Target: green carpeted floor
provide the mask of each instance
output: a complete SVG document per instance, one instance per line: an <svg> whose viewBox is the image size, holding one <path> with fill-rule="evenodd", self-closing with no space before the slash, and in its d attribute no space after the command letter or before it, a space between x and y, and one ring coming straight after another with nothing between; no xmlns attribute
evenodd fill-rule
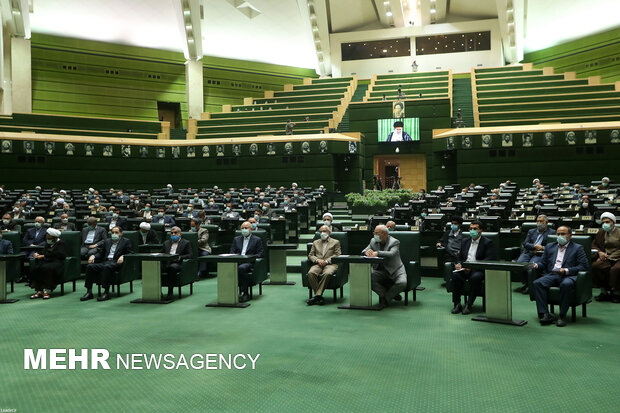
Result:
<svg viewBox="0 0 620 413"><path fill-rule="evenodd" d="M266 286L248 309L207 308L203 305L216 299L216 280L204 280L195 285L194 295L166 305L138 305L129 303L140 295L139 281L132 295L124 285L124 295L107 302L79 302L83 289L47 301L27 299L31 291L20 284L10 298L20 298L19 303L0 306L2 332L0 358L0 408L26 412L125 412L248 412L332 411L351 412L501 412L618 411L620 372L619 364L620 304L596 303L589 306L589 316L563 328L538 325L534 304L526 296L514 294L514 316L530 321L524 328L470 321L470 316L450 315L451 301L438 279L423 279L426 290L418 293L418 301L407 308L401 304L380 312L338 310L331 300L323 307L306 307L307 290L301 287L299 274L289 276L299 284L292 286ZM190 355L196 353L261 353L255 370L107 370L23 370L23 348L104 348L113 353L170 353ZM481 311L479 299L473 312Z"/></svg>

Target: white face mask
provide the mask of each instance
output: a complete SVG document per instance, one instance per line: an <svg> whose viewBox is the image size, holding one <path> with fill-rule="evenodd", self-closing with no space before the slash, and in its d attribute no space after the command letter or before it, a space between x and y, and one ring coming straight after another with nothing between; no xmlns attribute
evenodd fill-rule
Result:
<svg viewBox="0 0 620 413"><path fill-rule="evenodd" d="M321 232L320 235L321 240L326 241L329 237L329 233L325 232Z"/></svg>
<svg viewBox="0 0 620 413"><path fill-rule="evenodd" d="M378 235L374 235L374 238L375 242L380 243L381 241L381 237Z"/></svg>
<svg viewBox="0 0 620 413"><path fill-rule="evenodd" d="M331 226L331 221L329 220L325 220L323 221L324 225L325 225L329 227Z"/></svg>

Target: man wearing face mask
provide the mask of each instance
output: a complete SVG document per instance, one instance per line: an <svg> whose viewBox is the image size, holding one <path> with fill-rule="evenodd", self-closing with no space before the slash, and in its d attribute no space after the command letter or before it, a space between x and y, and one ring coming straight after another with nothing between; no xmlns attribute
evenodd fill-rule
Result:
<svg viewBox="0 0 620 413"><path fill-rule="evenodd" d="M153 217L153 215L151 209L151 205L150 203L146 203L143 209L138 213L138 217L144 218L142 219L146 221L151 221Z"/></svg>
<svg viewBox="0 0 620 413"><path fill-rule="evenodd" d="M453 263L457 262L458 255L461 247L463 235L460 228L464 220L459 216L454 215L451 219L450 227L446 230L436 245L437 248L445 247L446 259Z"/></svg>
<svg viewBox="0 0 620 413"><path fill-rule="evenodd" d="M107 239L107 232L104 228L97 226L97 220L93 217L89 217L87 220L87 226L82 229L81 238L81 255L82 259L87 259L92 255L96 254L98 249L102 247L105 239Z"/></svg>
<svg viewBox="0 0 620 413"><path fill-rule="evenodd" d="M270 220L274 218L277 214L273 211L272 211L268 202L264 202L262 206L262 216L260 221L263 222L269 223Z"/></svg>
<svg viewBox="0 0 620 413"><path fill-rule="evenodd" d="M11 215L12 219L25 219L26 217L21 206L17 205L13 208Z"/></svg>
<svg viewBox="0 0 620 413"><path fill-rule="evenodd" d="M252 227L250 221L244 221L241 226L241 235L234 238L230 250L230 254L251 255L255 255L259 258L262 258L264 249L262 239L256 235L252 235ZM248 290L249 286L249 274L253 269L253 263L243 263L238 265L238 282L240 293L239 298L239 302L247 302L249 298Z"/></svg>
<svg viewBox="0 0 620 413"><path fill-rule="evenodd" d="M332 232L338 232L343 230L340 226L333 224L333 216L331 213L327 212L325 214L324 212L322 219L323 219L323 223L322 224L326 226L330 230L330 234Z"/></svg>
<svg viewBox="0 0 620 413"><path fill-rule="evenodd" d="M183 217L193 219L198 217L198 212L191 203L186 207L186 209L183 213Z"/></svg>
<svg viewBox="0 0 620 413"><path fill-rule="evenodd" d="M164 242L162 252L165 254L175 254L179 256L178 262L167 262L162 269L162 279L162 286L168 286L167 299L172 299L175 282L182 267L181 265L183 260L189 259L193 258L191 244L188 240L182 239L181 231L179 227L175 226L171 228L170 235L170 239Z"/></svg>
<svg viewBox="0 0 620 413"><path fill-rule="evenodd" d="M69 222L68 215L64 212L60 217L60 222L56 223L53 227L56 229L60 230L61 232L68 231L76 231L75 223Z"/></svg>
<svg viewBox="0 0 620 413"><path fill-rule="evenodd" d="M46 229L47 229L44 225L44 218L38 215L35 219L34 227L27 230L22 240L22 245L27 246L44 246L46 242ZM32 257L34 253L30 252L28 256Z"/></svg>
<svg viewBox="0 0 620 413"><path fill-rule="evenodd" d="M153 244L158 244L161 242L156 232L151 229L151 225L147 222L142 222L139 226L138 241L138 245Z"/></svg>
<svg viewBox="0 0 620 413"><path fill-rule="evenodd" d="M542 214L537 217L537 227L529 230L524 242L522 252L515 262L524 263L538 263L541 261L544 250L547 243L547 236L555 234L555 230L548 228L548 217ZM527 272L523 271L521 276L522 286L514 291L529 295L528 280Z"/></svg>
<svg viewBox="0 0 620 413"><path fill-rule="evenodd" d="M560 313L557 322L558 327L566 326L566 315L570 305L570 299L574 292L577 279L577 272L588 270L588 260L582 245L571 242L572 230L564 225L557 229L557 241L547 245L540 263L534 263L534 267L542 276L535 280L532 285L538 313L541 326L553 323L554 317L548 312L548 292L550 287L560 287Z"/></svg>
<svg viewBox="0 0 620 413"><path fill-rule="evenodd" d="M386 227L387 227L389 232L397 231L396 230L396 223L394 221L390 220L391 221L386 222Z"/></svg>
<svg viewBox="0 0 620 413"><path fill-rule="evenodd" d="M616 303L620 303L620 228L616 228L616 216L609 212L606 212L601 215L602 225L593 242L592 248L596 250L598 255L596 260L592 265L592 274L594 286L601 289L600 294L594 298L598 301L610 301Z"/></svg>
<svg viewBox="0 0 620 413"><path fill-rule="evenodd" d="M14 222L9 213L5 213L2 217L2 221L0 224L0 231L16 231L17 229L17 224Z"/></svg>
<svg viewBox="0 0 620 413"><path fill-rule="evenodd" d="M595 211L592 217L592 221L585 225L585 228L590 228L601 229L602 227L602 219L601 217L604 211L598 210L596 211ZM599 234L597 234L597 238L598 236Z"/></svg>
<svg viewBox="0 0 620 413"><path fill-rule="evenodd" d="M380 264L373 264L371 274L371 283L372 289L379 297L380 306L385 307L389 306L392 300L401 301L400 291L401 293L406 286L407 280L406 272L401 260L399 249L400 242L395 238L390 236L388 229L385 225L379 225L375 227L373 238L367 247L362 251L362 255L369 257L381 257L385 260Z"/></svg>
<svg viewBox="0 0 620 413"><path fill-rule="evenodd" d="M320 227L320 238L314 241L308 256L309 261L313 264L308 271L308 281L314 293L315 296L305 302L309 305L317 304L324 305L323 292L329 279L337 272L338 264L331 264L331 259L335 256L341 255L341 246L339 241L329 236L331 232L327 226L324 225Z"/></svg>
<svg viewBox="0 0 620 413"><path fill-rule="evenodd" d="M212 251L210 246L208 242L209 238L209 232L207 227L208 223L198 218L196 218L191 221L191 230L197 232L198 238L198 248L199 256L205 256L210 255ZM205 260L200 262L198 278L208 275L207 274L207 263Z"/></svg>
<svg viewBox="0 0 620 413"><path fill-rule="evenodd" d="M42 254L34 253L35 264L30 270L30 285L36 292L29 298L33 299L40 298L47 299L51 298L51 293L60 281L62 269L66 258L68 254L68 248L65 242L59 239L61 232L52 228L47 228L46 235L45 247Z"/></svg>
<svg viewBox="0 0 620 413"><path fill-rule="evenodd" d="M295 210L294 205L292 205L289 197L285 197L280 206L284 211L285 212L291 212Z"/></svg>
<svg viewBox="0 0 620 413"><path fill-rule="evenodd" d="M119 270L124 261L124 256L133 253L133 247L131 241L123 236L122 228L116 226L111 231L111 238L105 240L102 247L97 253L90 256L86 270L85 288L87 289L86 293L80 298L80 302L95 298L92 292L93 283L98 280L104 291L102 295L97 298L97 301L105 301L110 299L109 288L114 272Z"/></svg>
<svg viewBox="0 0 620 413"><path fill-rule="evenodd" d="M225 207L224 212L222 216L222 218L227 219L239 219L239 213L235 211L233 211L232 207L232 203L227 203Z"/></svg>
<svg viewBox="0 0 620 413"><path fill-rule="evenodd" d="M165 211L163 207L159 207L158 210L157 215L152 217L152 223L156 223L163 224L165 228L170 228L174 226L175 222L172 216L166 215L164 215L164 211Z"/></svg>
<svg viewBox="0 0 620 413"><path fill-rule="evenodd" d="M606 177L603 177L601 181L601 183L597 188L597 190L605 190L609 189L610 178Z"/></svg>
<svg viewBox="0 0 620 413"><path fill-rule="evenodd" d="M495 259L495 253L492 241L488 238L482 236L482 222L475 220L470 223L468 237L463 237L462 243L460 249L455 265L455 269L452 273L452 299L454 306L451 312L455 314L461 313L466 315L471 313L471 309L484 280L485 274L483 270L473 270L463 267L463 263L467 261L491 261ZM463 293L465 280L469 280L471 286L470 293L465 302L465 308L461 303L461 297Z"/></svg>
<svg viewBox="0 0 620 413"><path fill-rule="evenodd" d="M121 229L125 230L126 228L126 220L120 217L119 216L118 210L114 207L110 207L110 213L106 220L107 221L109 230L111 230L115 227L121 227Z"/></svg>
<svg viewBox="0 0 620 413"><path fill-rule="evenodd" d="M205 204L204 200L200 199L199 194L197 193L195 193L191 203L195 210L196 209L203 209L205 205Z"/></svg>

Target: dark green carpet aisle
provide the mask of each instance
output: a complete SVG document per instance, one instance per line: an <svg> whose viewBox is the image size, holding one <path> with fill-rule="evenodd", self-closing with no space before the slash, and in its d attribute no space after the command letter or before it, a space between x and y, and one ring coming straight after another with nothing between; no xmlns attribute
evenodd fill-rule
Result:
<svg viewBox="0 0 620 413"><path fill-rule="evenodd" d="M620 304L594 303L589 307L589 317L562 329L555 326L541 327L536 320L534 304L521 294L514 294L514 318L526 318L530 323L523 328L470 321L470 316L450 315L450 297L440 286L440 279L423 279L428 290L418 293L418 302L406 308L401 305L379 312L341 311L329 300L325 307L306 307L307 291L301 287L299 275L293 276L297 286L265 286L263 296L253 301L248 309L204 308L204 304L215 300L215 280L203 280L195 286L194 295L167 305L136 305L128 302L140 295L140 282L132 295L124 285L125 295L107 302L79 302L83 289L47 301L26 299L30 291L20 284L11 296L22 300L15 304L0 306L2 332L0 358L0 408L29 412L101 412L120 411L143 412L163 411L176 412L287 412L320 411L363 412L485 412L618 411ZM76 370L36 371L23 369L23 348L104 348L113 353L169 353L190 355L196 353L261 353L255 370L178 370L174 371Z"/></svg>

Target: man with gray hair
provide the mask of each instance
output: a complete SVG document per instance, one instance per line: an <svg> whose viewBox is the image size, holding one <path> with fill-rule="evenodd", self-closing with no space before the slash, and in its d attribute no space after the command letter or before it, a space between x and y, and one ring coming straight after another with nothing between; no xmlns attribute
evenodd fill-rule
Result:
<svg viewBox="0 0 620 413"><path fill-rule="evenodd" d="M165 241L163 245L162 252L165 254L169 254L178 255L178 261L174 262L167 262L163 267L161 272L165 272L165 276L162 276L162 286L168 286L167 299L173 299L173 289L177 282L177 279L182 267L183 260L189 259L193 258L193 254L191 244L188 240L182 239L181 229L177 226L173 226L170 231L170 239Z"/></svg>
<svg viewBox="0 0 620 413"><path fill-rule="evenodd" d="M548 216L541 214L537 216L536 227L529 230L525 239L522 252L515 262L524 263L540 263L547 241L547 236L555 234L555 230L548 227ZM528 276L526 271L522 271L521 280L523 285L514 291L529 295L528 280Z"/></svg>
<svg viewBox="0 0 620 413"><path fill-rule="evenodd" d="M337 272L338 265L331 262L332 257L341 255L341 246L339 241L330 237L331 231L325 224L319 228L320 234L320 238L314 241L308 256L309 261L313 264L308 271L308 281L315 295L314 297L306 301L309 306L314 304L323 305L324 301L323 296L323 292L329 279Z"/></svg>
<svg viewBox="0 0 620 413"><path fill-rule="evenodd" d="M373 264L371 275L372 290L378 294L381 307L388 307L392 299L398 301L402 300L400 293L405 289L407 282L407 277L405 269L400 257L399 248L400 241L395 238L390 236L388 229L385 225L379 225L375 228L373 238L367 247L362 251L362 255L369 257L381 257L385 259L381 264Z"/></svg>

